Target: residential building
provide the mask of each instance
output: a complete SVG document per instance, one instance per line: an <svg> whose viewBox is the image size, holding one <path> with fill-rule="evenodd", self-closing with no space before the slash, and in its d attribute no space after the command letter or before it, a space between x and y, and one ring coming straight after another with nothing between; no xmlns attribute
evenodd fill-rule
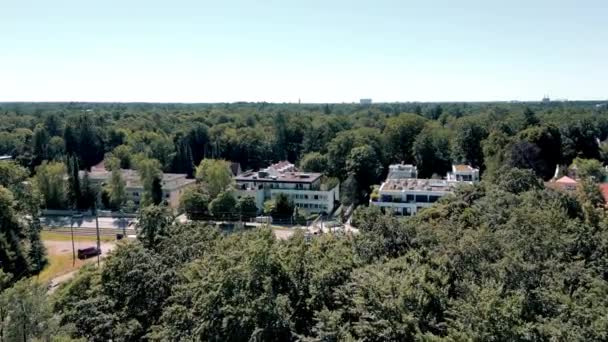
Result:
<svg viewBox="0 0 608 342"><path fill-rule="evenodd" d="M251 171L247 171L233 178L236 184L236 197L250 196L255 198L256 205L259 211L263 210L266 201L275 199L278 194L285 194L294 204L297 208L301 208L310 213L329 213L333 212L339 199L339 182L328 183L324 181L324 176L320 173L315 173L299 172L292 163L285 161L281 161L257 172Z"/></svg>
<svg viewBox="0 0 608 342"><path fill-rule="evenodd" d="M469 182L478 182L480 179L479 173L479 169L474 168L469 165L457 164L459 165L452 165L452 172L447 173L447 181L453 181L462 182L460 181Z"/></svg>
<svg viewBox="0 0 608 342"><path fill-rule="evenodd" d="M164 173L161 182L164 202L165 200L167 205L173 208L178 208L181 196L187 188L194 185L196 181L193 179L188 179L186 174L182 174ZM137 171L128 169L121 169L121 175L126 185L125 189L127 196L127 200L131 200L137 205L139 205L144 192L144 189L139 175ZM101 186L108 183L112 173L98 164L88 174L91 183ZM80 171L81 179L84 175L84 171Z"/></svg>
<svg viewBox="0 0 608 342"><path fill-rule="evenodd" d="M563 176L558 179L548 182L545 183L546 186L554 189L568 191L575 191L578 185L578 182L574 179L568 176Z"/></svg>
<svg viewBox="0 0 608 342"><path fill-rule="evenodd" d="M393 164L389 166L389 172L387 178L390 179L400 179L413 178L417 178L417 167L411 164L406 164L400 163L402 164Z"/></svg>
<svg viewBox="0 0 608 342"><path fill-rule="evenodd" d="M9 161L13 160L12 156L10 155L0 155L0 161Z"/></svg>
<svg viewBox="0 0 608 342"><path fill-rule="evenodd" d="M382 208L386 211L401 215L409 216L415 214L422 209L430 206L442 197L453 192L456 186L463 183L471 183L479 180L479 170L466 165L453 165L452 172L448 174L447 179L418 179L416 166L407 164L395 164L389 166L389 172L386 181L382 183L378 190L373 193L370 200L370 204Z"/></svg>
<svg viewBox="0 0 608 342"><path fill-rule="evenodd" d="M420 210L430 206L440 198L452 192L458 182L454 182L438 179L422 179L411 178L407 179L387 179L381 186L379 190L379 198L370 204L378 206L396 214L408 216L416 214Z"/></svg>
<svg viewBox="0 0 608 342"><path fill-rule="evenodd" d="M371 105L372 103L372 99L367 98L365 99L360 99L360 105Z"/></svg>

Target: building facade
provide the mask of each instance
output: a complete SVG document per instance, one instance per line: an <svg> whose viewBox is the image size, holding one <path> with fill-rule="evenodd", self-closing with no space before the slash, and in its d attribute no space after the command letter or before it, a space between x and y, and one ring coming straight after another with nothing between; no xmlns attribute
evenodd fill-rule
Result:
<svg viewBox="0 0 608 342"><path fill-rule="evenodd" d="M419 211L432 205L442 197L453 192L454 188L459 184L464 183L471 183L479 180L479 170L466 165L454 165L452 173L449 173L447 179L418 179L416 166L406 164L395 164L389 166L389 173L386 181L382 183L377 192L370 200L370 205L378 206L386 212L407 216L414 215Z"/></svg>
<svg viewBox="0 0 608 342"><path fill-rule="evenodd" d="M247 171L235 177L236 197L250 196L255 198L257 208L261 212L266 201L275 199L280 194L286 195L294 204L298 208L303 209L307 212L312 213L330 213L334 211L336 204L339 200L339 183L332 184L323 182L323 175L319 173L307 173L297 171L294 165L286 161L282 161L257 172L251 171Z"/></svg>
<svg viewBox="0 0 608 342"><path fill-rule="evenodd" d="M196 181L193 179L187 179L187 174L182 174L164 173L161 182L163 195L163 199L169 207L178 209L181 197L187 188L194 185ZM139 174L134 170L129 170L121 169L121 176L125 183L125 190L127 197L127 201L133 201L138 207L143 196L144 190ZM90 182L101 186L109 182L111 176L111 172L99 167L94 167L88 174ZM81 170L80 175L81 179L85 174Z"/></svg>

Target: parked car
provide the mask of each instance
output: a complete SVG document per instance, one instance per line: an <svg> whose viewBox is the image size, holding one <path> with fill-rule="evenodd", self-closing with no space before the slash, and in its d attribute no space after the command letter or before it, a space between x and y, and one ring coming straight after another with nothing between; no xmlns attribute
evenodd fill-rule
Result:
<svg viewBox="0 0 608 342"><path fill-rule="evenodd" d="M101 250L96 247L88 247L86 248L77 250L77 254L79 259L85 259L96 256L101 254Z"/></svg>

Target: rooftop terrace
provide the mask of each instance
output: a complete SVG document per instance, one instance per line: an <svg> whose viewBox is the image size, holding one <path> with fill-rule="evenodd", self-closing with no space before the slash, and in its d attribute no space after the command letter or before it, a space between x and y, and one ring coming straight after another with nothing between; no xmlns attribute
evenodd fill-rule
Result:
<svg viewBox="0 0 608 342"><path fill-rule="evenodd" d="M322 173L294 172L284 172L273 175L263 171L258 172L248 171L235 177L236 182L275 182L298 183L312 183L316 181L322 177Z"/></svg>
<svg viewBox="0 0 608 342"><path fill-rule="evenodd" d="M163 173L162 184L163 188L172 189L184 186L195 182L195 179L187 179L185 174ZM142 187L140 175L136 170L126 169L121 169L121 175L128 188L135 188ZM89 177L92 181L103 182L107 180L111 177L111 171L95 169L88 173ZM80 171L80 176L84 177L84 171Z"/></svg>
<svg viewBox="0 0 608 342"><path fill-rule="evenodd" d="M456 185L456 183L445 180L433 179L390 179L381 185L380 191L426 191L445 192L452 191Z"/></svg>

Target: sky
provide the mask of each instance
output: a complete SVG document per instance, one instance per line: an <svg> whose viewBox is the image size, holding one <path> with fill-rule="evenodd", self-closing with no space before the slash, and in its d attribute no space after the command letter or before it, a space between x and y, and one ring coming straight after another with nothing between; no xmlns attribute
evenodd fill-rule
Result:
<svg viewBox="0 0 608 342"><path fill-rule="evenodd" d="M250 101L324 103L358 102L360 98L371 98L375 102L412 101L481 101L538 100L544 96L574 100L606 100L608 96L608 2L604 0L489 0L367 1L347 0L256 1L204 0L139 1L121 0L88 1L78 0L0 0L0 101L109 101L132 102L221 102Z"/></svg>

